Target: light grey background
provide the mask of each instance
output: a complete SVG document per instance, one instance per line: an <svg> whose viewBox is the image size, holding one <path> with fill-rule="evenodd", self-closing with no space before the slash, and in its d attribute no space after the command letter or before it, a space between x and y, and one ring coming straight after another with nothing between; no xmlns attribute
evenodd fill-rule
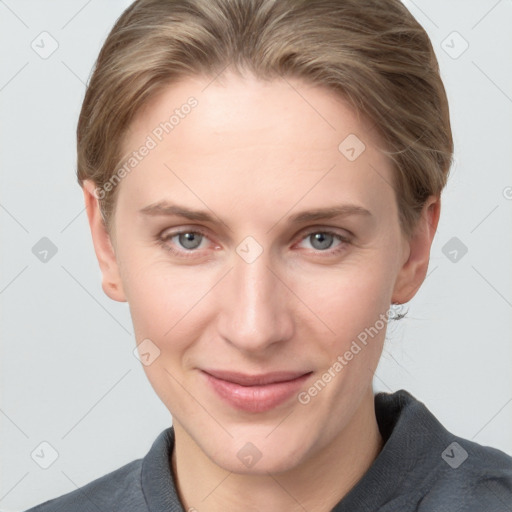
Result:
<svg viewBox="0 0 512 512"><path fill-rule="evenodd" d="M86 81L104 38L129 1L0 0L0 28L1 176L0 219L2 229L0 295L2 308L1 407L1 459L0 510L16 511L73 490L145 454L156 436L172 422L169 413L154 393L134 355L135 342L127 304L116 303L104 295L83 204L83 196L75 177L75 129ZM449 430L462 437L512 453L512 213L512 2L508 0L403 0L432 38L449 97L456 152L449 185L444 193L441 219L431 255L429 274L419 294L410 302L408 318L388 329L388 342L375 378L375 391L405 388L423 402ZM31 250L45 236L57 247L57 253L43 264ZM49 469L42 469L31 456L35 449L41 463L50 462L51 450L40 442L48 442L59 454ZM469 249L466 255L451 253L454 236ZM59 44L55 52L43 59L39 54L51 50L52 38ZM460 56L466 40L469 46Z"/></svg>

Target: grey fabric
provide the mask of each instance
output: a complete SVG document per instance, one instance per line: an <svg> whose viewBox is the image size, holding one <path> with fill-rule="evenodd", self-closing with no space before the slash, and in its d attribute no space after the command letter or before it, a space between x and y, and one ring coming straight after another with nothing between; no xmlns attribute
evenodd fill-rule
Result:
<svg viewBox="0 0 512 512"><path fill-rule="evenodd" d="M401 390L394 393L379 393L375 395L375 408L380 431L385 442L382 451L369 469L352 489L334 508L332 512L512 512L512 458L499 450L483 446L456 436L447 431L424 405L406 391ZM178 498L169 463L174 441L174 432L171 426L160 434L145 457L134 461L76 490L30 509L26 512L185 512Z"/></svg>

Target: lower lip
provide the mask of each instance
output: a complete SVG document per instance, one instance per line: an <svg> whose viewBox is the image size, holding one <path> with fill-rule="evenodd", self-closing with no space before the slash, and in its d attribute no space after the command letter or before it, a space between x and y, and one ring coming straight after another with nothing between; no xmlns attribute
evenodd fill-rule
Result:
<svg viewBox="0 0 512 512"><path fill-rule="evenodd" d="M207 373L203 372L213 390L224 400L229 403L232 407L248 412L257 413L268 411L275 408L288 400L294 395L298 394L305 381L309 378L310 374L306 374L293 380L263 385L248 386L244 386L228 381L216 378Z"/></svg>

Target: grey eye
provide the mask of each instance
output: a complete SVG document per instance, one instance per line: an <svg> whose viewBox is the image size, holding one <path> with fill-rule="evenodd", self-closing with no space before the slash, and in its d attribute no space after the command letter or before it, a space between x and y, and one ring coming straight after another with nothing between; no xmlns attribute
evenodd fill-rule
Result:
<svg viewBox="0 0 512 512"><path fill-rule="evenodd" d="M311 244L315 249L320 250L326 249L330 248L333 243L334 237L332 234L321 232L317 232L319 233L310 234L308 238L310 239Z"/></svg>
<svg viewBox="0 0 512 512"><path fill-rule="evenodd" d="M186 232L177 235L175 235L179 237L178 239L181 246L187 249L196 249L200 244L202 240L203 235L199 233L193 232Z"/></svg>

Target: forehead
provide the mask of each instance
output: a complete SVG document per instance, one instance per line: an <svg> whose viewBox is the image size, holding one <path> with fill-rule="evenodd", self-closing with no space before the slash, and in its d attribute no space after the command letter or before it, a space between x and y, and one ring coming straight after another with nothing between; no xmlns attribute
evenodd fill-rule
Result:
<svg viewBox="0 0 512 512"><path fill-rule="evenodd" d="M233 74L225 74L221 80L203 77L189 78L168 86L146 104L131 124L124 141L123 150L127 154L149 144L151 148L121 185L130 196L130 202L157 201L165 191L179 190L197 203L197 197L210 195L215 191L233 198L255 198L258 193L272 193L274 198L282 194L298 198L305 193L313 202L327 194L342 196L346 192L362 200L376 198L394 200L390 187L392 170L390 163L378 148L379 140L366 120L358 115L342 97L327 89L290 78L262 81L250 75L243 78Z"/></svg>
<svg viewBox="0 0 512 512"><path fill-rule="evenodd" d="M369 122L357 113L342 96L326 88L289 77L270 80L261 80L250 74L242 77L230 72L216 78L206 77L190 77L169 85L152 98L140 111L127 130L124 147L129 150L134 141L153 131L170 120L172 125L172 136L164 138L173 139L180 135L188 138L191 144L195 140L202 148L217 147L217 137L221 135L224 145L231 143L236 147L242 135L258 137L259 143L267 141L274 143L293 139L306 141L308 145L315 144L331 147L350 133L355 134L367 145L376 145L379 141ZM275 136L280 127L287 129L277 141ZM186 106L193 100L197 105L191 109ZM184 123L187 117L193 119ZM164 136L171 134L164 131Z"/></svg>

